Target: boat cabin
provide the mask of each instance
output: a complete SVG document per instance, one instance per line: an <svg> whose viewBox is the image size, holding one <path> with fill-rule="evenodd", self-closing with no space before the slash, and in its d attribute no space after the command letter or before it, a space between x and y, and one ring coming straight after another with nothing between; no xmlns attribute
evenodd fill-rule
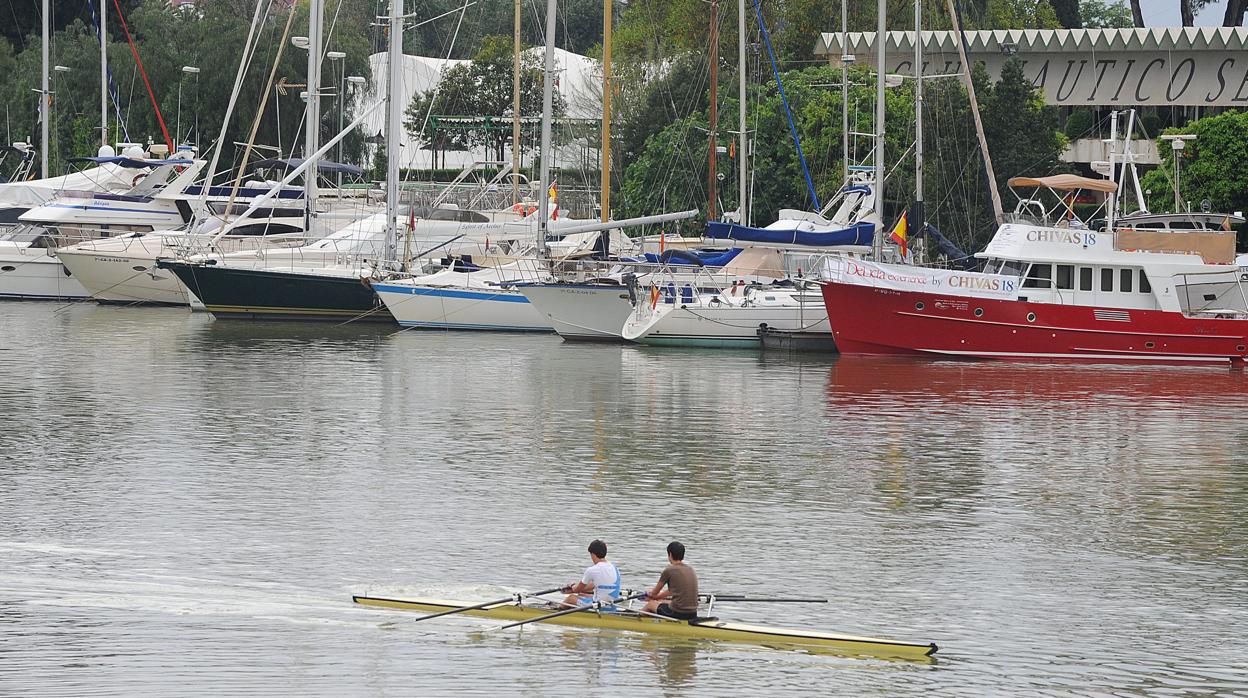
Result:
<svg viewBox="0 0 1248 698"><path fill-rule="evenodd" d="M1057 202L1048 205L1035 193L1019 197L1019 204L978 257L984 261L983 272L1020 278L1019 299L1035 302L1114 308L1180 311L1191 314L1248 312L1248 271L1235 265L1235 227L1244 219L1226 214L1133 214L1114 220L1109 215L1091 226L1075 213L1074 203L1084 189L1111 194L1117 189L1113 182L1068 175L1037 178L1012 178L1009 185L1048 191ZM1112 195L1095 210L1098 214L1112 205ZM1102 222L1113 220L1112 228Z"/></svg>

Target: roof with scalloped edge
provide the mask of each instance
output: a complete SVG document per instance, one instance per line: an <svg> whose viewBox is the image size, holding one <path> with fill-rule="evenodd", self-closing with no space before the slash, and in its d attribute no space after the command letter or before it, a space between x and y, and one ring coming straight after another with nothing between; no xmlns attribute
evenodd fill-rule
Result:
<svg viewBox="0 0 1248 698"><path fill-rule="evenodd" d="M1173 28L984 30L965 32L968 53L999 52L1002 44L1014 44L1019 52L1076 51L1238 51L1248 48L1248 27L1187 27ZM933 53L957 51L957 36L954 31L923 31L924 50ZM874 54L875 32L849 32L847 42L851 53ZM888 31L886 35L886 51L913 52L913 31ZM841 33L825 32L815 48L816 55L841 55Z"/></svg>

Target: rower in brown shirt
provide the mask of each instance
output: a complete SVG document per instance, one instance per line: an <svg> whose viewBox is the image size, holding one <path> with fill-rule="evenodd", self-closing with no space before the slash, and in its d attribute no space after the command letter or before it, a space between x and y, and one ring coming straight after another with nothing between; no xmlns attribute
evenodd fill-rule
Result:
<svg viewBox="0 0 1248 698"><path fill-rule="evenodd" d="M644 608L645 612L681 620L690 620L696 618L699 598L697 577L692 567L684 563L685 547L682 543L674 541L667 546L669 565L663 570L657 583L647 595L647 602Z"/></svg>

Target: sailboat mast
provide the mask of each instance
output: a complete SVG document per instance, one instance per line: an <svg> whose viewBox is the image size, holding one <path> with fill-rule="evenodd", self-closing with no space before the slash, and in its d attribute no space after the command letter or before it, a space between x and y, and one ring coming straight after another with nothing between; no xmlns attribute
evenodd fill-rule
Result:
<svg viewBox="0 0 1248 698"><path fill-rule="evenodd" d="M543 83L543 103L540 154L540 188L541 186L539 213L539 254L544 257L547 253L547 236L550 213L550 167L553 154L551 146L551 121L553 117L554 45L555 40L557 0L547 0L547 7Z"/></svg>
<svg viewBox="0 0 1248 698"><path fill-rule="evenodd" d="M307 81L307 92L308 98L305 129L305 157L315 160L314 156L319 148L321 55L323 45L322 30L324 10L324 0L310 0L309 19ZM305 173L305 194L307 210L310 217L315 215L316 209L318 167L315 161L310 163Z"/></svg>
<svg viewBox="0 0 1248 698"><path fill-rule="evenodd" d="M99 26L100 34L100 104L101 126L101 147L109 145L109 134L107 108L108 104L108 71L107 48L107 0L100 0Z"/></svg>
<svg viewBox="0 0 1248 698"><path fill-rule="evenodd" d="M601 222L610 221L611 112L612 108L612 35L613 31L612 8L613 0L604 0L603 45L603 102L601 152Z"/></svg>
<svg viewBox="0 0 1248 698"><path fill-rule="evenodd" d="M709 197L707 221L716 220L717 184L716 160L717 156L717 140L716 136L718 116L717 107L718 61L718 0L711 0L710 7L710 45L711 49L709 65L709 80L710 84L709 105L709 142L708 193Z"/></svg>
<svg viewBox="0 0 1248 698"><path fill-rule="evenodd" d="M50 0L42 0L42 74L40 112L41 130L41 144L40 148L41 162L41 178L47 179L49 175L49 130L50 102L51 96L49 88L50 36Z"/></svg>
<svg viewBox="0 0 1248 698"><path fill-rule="evenodd" d="M397 259L399 199L401 119L403 110L400 79L402 62L404 0L391 0L390 7L387 85L387 113L385 138L387 147L386 200L386 260L392 263ZM315 179L315 163L309 166L309 178Z"/></svg>
<svg viewBox="0 0 1248 698"><path fill-rule="evenodd" d="M513 108L512 131L512 194L513 204L518 204L520 200L519 185L520 161L521 109L521 0L514 0L513 36Z"/></svg>
<svg viewBox="0 0 1248 698"><path fill-rule="evenodd" d="M843 179L848 184L850 161L848 103L849 96L848 73L848 64L847 59L849 52L847 41L847 0L841 0L841 61L842 93L842 142L843 164Z"/></svg>
<svg viewBox="0 0 1248 698"><path fill-rule="evenodd" d="M746 45L747 33L745 0L740 0L738 6L738 65L739 111L738 179L739 223L747 226L749 222L747 183L748 159L747 98Z"/></svg>
<svg viewBox="0 0 1248 698"><path fill-rule="evenodd" d="M921 0L915 0L914 7L915 30L914 39L915 117L916 121L915 160L916 175L915 198L908 221L910 228L921 233L924 229L925 222L924 199L924 181L923 106L923 53Z"/></svg>
<svg viewBox="0 0 1248 698"><path fill-rule="evenodd" d="M876 140L874 152L874 175L875 212L879 220L878 226L884 226L884 189L885 169L884 165L885 145L885 92L886 70L886 0L877 0L877 30L875 38L877 52L876 119ZM873 238L873 248L874 256L878 260L882 252L883 242L882 230L877 230Z"/></svg>

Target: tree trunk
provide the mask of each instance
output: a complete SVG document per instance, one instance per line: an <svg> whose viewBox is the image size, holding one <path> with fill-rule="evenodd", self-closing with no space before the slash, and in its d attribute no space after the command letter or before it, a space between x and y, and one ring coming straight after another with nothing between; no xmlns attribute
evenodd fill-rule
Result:
<svg viewBox="0 0 1248 698"><path fill-rule="evenodd" d="M1183 27L1190 27L1194 26L1194 13L1192 7L1192 0L1179 0L1181 16L1181 22Z"/></svg>
<svg viewBox="0 0 1248 698"><path fill-rule="evenodd" d="M1135 27L1142 28L1145 26L1141 7L1141 0L1130 0L1132 15Z"/></svg>
<svg viewBox="0 0 1248 698"><path fill-rule="evenodd" d="M1246 5L1244 0L1228 0L1223 22L1223 27L1237 27L1242 25Z"/></svg>

